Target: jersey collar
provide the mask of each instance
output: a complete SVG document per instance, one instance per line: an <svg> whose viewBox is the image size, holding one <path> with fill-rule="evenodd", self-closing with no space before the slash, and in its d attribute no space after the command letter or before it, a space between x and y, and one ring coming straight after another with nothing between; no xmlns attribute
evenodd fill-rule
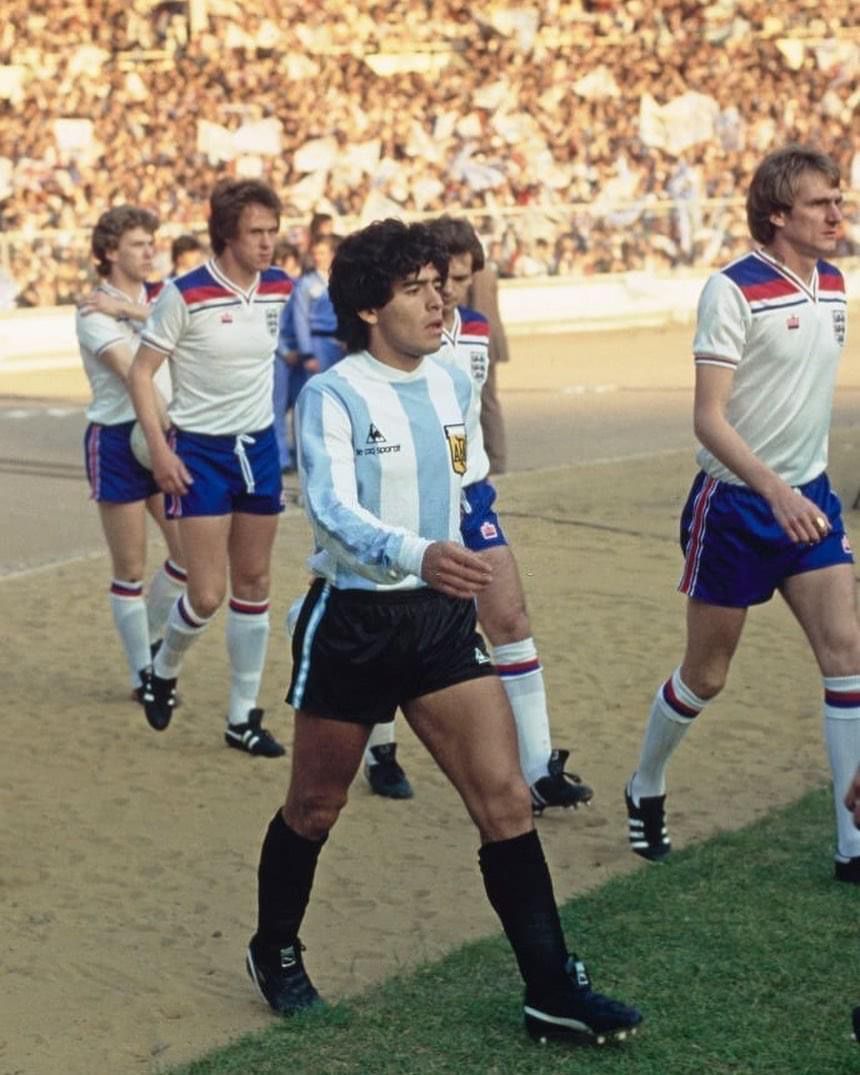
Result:
<svg viewBox="0 0 860 1075"><path fill-rule="evenodd" d="M450 330L443 327L443 342L447 342L455 346L459 337L462 327L462 320L459 307L455 307L453 324Z"/></svg>
<svg viewBox="0 0 860 1075"><path fill-rule="evenodd" d="M810 282L806 282L783 264L760 248L755 250L754 254L764 261L772 268L793 284L813 301L817 302L819 278L817 264L814 268Z"/></svg>
<svg viewBox="0 0 860 1075"><path fill-rule="evenodd" d="M250 303L253 299L255 295L261 279L260 273L257 273L255 278L252 284L248 290L244 291L226 276L216 263L216 259L213 256L207 263L207 269L216 281L226 289L236 295L246 303Z"/></svg>

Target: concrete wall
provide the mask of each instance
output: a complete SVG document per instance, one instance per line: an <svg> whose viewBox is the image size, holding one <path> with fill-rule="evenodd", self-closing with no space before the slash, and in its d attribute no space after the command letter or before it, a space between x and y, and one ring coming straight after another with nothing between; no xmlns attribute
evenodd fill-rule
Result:
<svg viewBox="0 0 860 1075"><path fill-rule="evenodd" d="M644 273L633 272L588 278L543 278L501 281L500 304L504 323L511 336L685 324L693 321L698 297L707 272L668 277L654 277ZM3 375L9 373L62 371L77 368L80 364L75 336L73 307L19 310L0 315L0 393L3 389ZM844 268L849 294L860 297L860 266Z"/></svg>

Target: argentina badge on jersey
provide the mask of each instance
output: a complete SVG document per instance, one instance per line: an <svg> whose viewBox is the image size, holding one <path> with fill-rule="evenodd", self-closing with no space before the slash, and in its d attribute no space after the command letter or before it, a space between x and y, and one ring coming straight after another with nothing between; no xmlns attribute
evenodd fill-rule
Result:
<svg viewBox="0 0 860 1075"><path fill-rule="evenodd" d="M453 473L463 476L466 470L466 435L465 424L459 423L457 424L446 424L444 427Z"/></svg>

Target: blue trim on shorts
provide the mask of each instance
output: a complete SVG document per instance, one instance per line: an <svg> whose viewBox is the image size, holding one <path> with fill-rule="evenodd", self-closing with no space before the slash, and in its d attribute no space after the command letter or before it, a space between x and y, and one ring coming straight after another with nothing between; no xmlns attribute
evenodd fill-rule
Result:
<svg viewBox="0 0 860 1075"><path fill-rule="evenodd" d="M777 522L766 500L747 486L721 482L700 471L694 481L681 518L680 538L686 564L677 589L688 596L715 605L743 608L768 601L785 580L795 575L844 563L853 564L854 559L841 514L841 502L831 487L826 472L798 488L802 494L822 509L831 525L831 532L820 542L812 544L793 542Z"/></svg>
<svg viewBox="0 0 860 1075"><path fill-rule="evenodd" d="M467 548L477 552L493 547L509 544L499 519L493 508L496 497L496 489L486 477L463 488L461 499L461 513L460 528L463 541Z"/></svg>
<svg viewBox="0 0 860 1075"><path fill-rule="evenodd" d="M315 634L324 614L332 587L330 582L325 582L322 586L319 596L310 613L307 625L301 635L302 642L292 704L296 710L301 708L304 692L310 671L311 651ZM300 617L304 611L303 607Z"/></svg>
<svg viewBox="0 0 860 1075"><path fill-rule="evenodd" d="M218 516L237 512L264 515L278 514L284 510L284 496L276 436L273 425L264 430L244 435L209 435L176 429L172 431L172 447L183 462L194 480L187 493L167 499L167 515L171 518L184 518L194 516Z"/></svg>
<svg viewBox="0 0 860 1075"><path fill-rule="evenodd" d="M159 494L160 490L151 471L142 466L132 452L130 444L130 436L134 420L112 425L88 423L83 440L86 472L93 500L104 503L129 503L138 502Z"/></svg>

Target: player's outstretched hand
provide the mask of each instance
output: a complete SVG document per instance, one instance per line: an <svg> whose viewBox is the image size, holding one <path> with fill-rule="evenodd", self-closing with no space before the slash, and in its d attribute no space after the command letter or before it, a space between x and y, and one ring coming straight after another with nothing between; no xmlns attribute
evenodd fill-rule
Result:
<svg viewBox="0 0 860 1075"><path fill-rule="evenodd" d="M162 451L152 454L152 472L158 486L164 493L174 495L184 495L194 481L181 458L168 448Z"/></svg>
<svg viewBox="0 0 860 1075"><path fill-rule="evenodd" d="M855 827L860 828L860 765L853 778L845 795L844 802L846 807L853 815Z"/></svg>
<svg viewBox="0 0 860 1075"><path fill-rule="evenodd" d="M829 520L820 507L791 487L786 484L769 502L778 523L792 540L798 543L816 544L828 535L832 528Z"/></svg>
<svg viewBox="0 0 860 1075"><path fill-rule="evenodd" d="M428 585L451 597L472 599L492 581L492 570L483 558L452 541L433 542L427 549L422 560L421 576Z"/></svg>
<svg viewBox="0 0 860 1075"><path fill-rule="evenodd" d="M83 316L98 312L114 317L121 317L122 305L120 301L103 291L96 289L77 301L77 307Z"/></svg>

